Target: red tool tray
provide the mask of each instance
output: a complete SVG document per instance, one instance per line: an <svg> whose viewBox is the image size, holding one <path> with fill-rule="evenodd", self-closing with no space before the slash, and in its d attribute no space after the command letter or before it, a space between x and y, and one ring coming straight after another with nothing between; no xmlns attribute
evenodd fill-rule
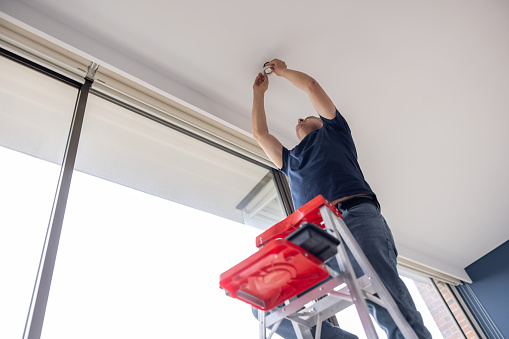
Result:
<svg viewBox="0 0 509 339"><path fill-rule="evenodd" d="M259 247L267 243L271 240L277 238L285 238L296 230L304 222L309 222L324 228L322 224L322 218L320 214L319 208L324 205L330 208L337 216L342 217L337 207L333 205L321 195L319 195L311 200L282 221L276 224L261 234L256 239L256 246Z"/></svg>
<svg viewBox="0 0 509 339"><path fill-rule="evenodd" d="M295 244L285 239L277 239L268 243L257 252L232 268L220 275L220 287L227 291L230 296L243 301L261 310L269 310L281 304L285 301L303 292L329 276L324 263Z"/></svg>

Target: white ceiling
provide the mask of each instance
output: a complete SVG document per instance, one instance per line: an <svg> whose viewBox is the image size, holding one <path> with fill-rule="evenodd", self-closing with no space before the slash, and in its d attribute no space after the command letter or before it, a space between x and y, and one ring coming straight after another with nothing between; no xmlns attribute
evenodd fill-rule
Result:
<svg viewBox="0 0 509 339"><path fill-rule="evenodd" d="M0 10L100 64L109 65L249 133L253 81L264 62L276 57L285 60L289 67L306 72L318 80L350 123L358 149L360 163L369 182L380 198L386 218L391 226L402 255L464 278L464 268L509 239L509 212L505 207L509 185L509 38L509 1L428 1L419 3L406 1L316 1L284 0L240 1L236 0L196 1L28 0L22 1L2 0ZM309 115L313 110L305 95L286 81L273 75L266 102L270 130L290 149L298 142L293 131L297 118Z"/></svg>

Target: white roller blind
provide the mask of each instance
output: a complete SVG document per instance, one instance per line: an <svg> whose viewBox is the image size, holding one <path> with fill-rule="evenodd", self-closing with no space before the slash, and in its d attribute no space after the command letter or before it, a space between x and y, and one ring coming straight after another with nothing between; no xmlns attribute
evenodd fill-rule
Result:
<svg viewBox="0 0 509 339"><path fill-rule="evenodd" d="M214 118L195 111L175 101L165 97L115 73L104 67L100 67L96 74L96 79L93 85L93 89L147 112L154 116L159 118L219 145L223 146L258 162L272 167L273 165L268 159L263 151L251 136Z"/></svg>
<svg viewBox="0 0 509 339"><path fill-rule="evenodd" d="M152 120L100 97L92 94L88 100L76 162L75 169L82 172L172 201L220 216L240 223L244 222L242 212L236 207L268 173L269 169L257 165ZM275 192L273 183L270 188Z"/></svg>

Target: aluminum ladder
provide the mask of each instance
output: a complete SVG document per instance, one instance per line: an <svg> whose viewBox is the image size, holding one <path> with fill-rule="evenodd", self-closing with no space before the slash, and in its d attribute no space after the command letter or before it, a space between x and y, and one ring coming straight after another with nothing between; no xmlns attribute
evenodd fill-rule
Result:
<svg viewBox="0 0 509 339"><path fill-rule="evenodd" d="M331 279L315 287L303 295L287 300L284 306L280 306L269 311L258 310L260 339L270 339L284 318L290 320L299 339L313 339L311 328L316 326L315 339L319 339L321 335L322 322L354 303L366 334L369 339L378 338L366 304L367 299L387 309L387 310L406 339L419 339L402 314L388 291L376 273L345 224L336 208L323 198L324 203L316 206L323 221L322 227L340 241L336 257L340 269L340 273L334 271L327 266ZM346 247L350 250L365 275L357 279L347 254ZM305 215L299 217L305 218Z"/></svg>

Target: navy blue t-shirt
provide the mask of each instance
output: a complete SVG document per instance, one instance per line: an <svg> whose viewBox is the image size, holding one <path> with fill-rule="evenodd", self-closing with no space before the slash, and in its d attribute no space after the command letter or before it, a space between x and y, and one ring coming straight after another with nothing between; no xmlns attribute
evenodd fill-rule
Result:
<svg viewBox="0 0 509 339"><path fill-rule="evenodd" d="M336 117L331 120L322 117L323 127L310 133L292 150L283 147L283 165L281 170L289 179L294 206L296 210L321 193L329 202L344 197L359 194L374 194L365 179L358 163L356 150L349 126L341 114L336 109Z"/></svg>

